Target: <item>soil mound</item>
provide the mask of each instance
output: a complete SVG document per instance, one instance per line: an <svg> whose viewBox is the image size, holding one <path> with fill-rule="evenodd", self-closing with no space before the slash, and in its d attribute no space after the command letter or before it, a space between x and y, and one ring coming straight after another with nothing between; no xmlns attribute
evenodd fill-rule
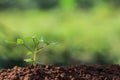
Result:
<svg viewBox="0 0 120 80"><path fill-rule="evenodd" d="M30 65L32 66L24 67L19 67L15 66L14 68L10 69L0 69L0 80L120 80L120 66L118 65L105 65L107 66L99 65L90 66L84 65L76 65L68 66L62 67L64 66L58 67L57 67L50 65L34 65L36 66Z"/></svg>

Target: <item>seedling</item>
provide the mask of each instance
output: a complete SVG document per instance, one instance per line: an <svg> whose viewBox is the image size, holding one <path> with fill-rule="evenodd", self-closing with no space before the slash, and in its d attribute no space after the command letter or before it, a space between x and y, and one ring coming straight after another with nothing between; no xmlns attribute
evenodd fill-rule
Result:
<svg viewBox="0 0 120 80"><path fill-rule="evenodd" d="M25 48L29 50L30 51L26 54L28 55L32 55L32 58L24 59L25 62L27 62L35 64L37 63L37 54L44 48L52 44L56 44L56 42L48 42L43 39L44 38L39 39L35 36L32 36L32 39L31 37L34 47L31 48L27 45L26 44L23 39L19 38L17 39L16 43L17 45L21 45L25 47Z"/></svg>

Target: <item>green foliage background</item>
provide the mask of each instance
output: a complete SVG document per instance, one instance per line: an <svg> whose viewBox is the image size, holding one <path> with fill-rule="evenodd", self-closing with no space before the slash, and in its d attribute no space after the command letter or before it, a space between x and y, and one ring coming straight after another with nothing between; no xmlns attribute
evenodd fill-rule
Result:
<svg viewBox="0 0 120 80"><path fill-rule="evenodd" d="M28 43L32 46L32 42L27 40L33 35L36 34L39 36L41 36L45 39L49 41L57 41L58 43L57 45L51 46L41 51L42 54L38 56L41 62L43 62L47 64L64 65L73 64L90 64L88 65L95 64L120 64L120 58L119 60L120 52L120 48L119 50L120 42L120 11L119 7L120 1L118 0L0 0L0 10L1 8L0 15L0 66L3 67L12 67L15 65L23 66L26 63L22 60L26 57L25 53L28 51L26 49L5 43L5 40L11 40L16 41L17 38L22 37L26 39Z"/></svg>

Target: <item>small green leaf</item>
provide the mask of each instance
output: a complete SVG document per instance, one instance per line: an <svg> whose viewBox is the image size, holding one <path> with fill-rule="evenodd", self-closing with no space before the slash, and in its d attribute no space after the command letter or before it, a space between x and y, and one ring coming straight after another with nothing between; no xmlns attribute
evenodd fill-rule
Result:
<svg viewBox="0 0 120 80"><path fill-rule="evenodd" d="M33 53L31 51L26 54L28 55L32 55Z"/></svg>
<svg viewBox="0 0 120 80"><path fill-rule="evenodd" d="M39 64L44 65L46 63L40 62L37 61L36 63Z"/></svg>
<svg viewBox="0 0 120 80"><path fill-rule="evenodd" d="M24 59L25 62L29 62L30 63L35 61L32 59Z"/></svg>
<svg viewBox="0 0 120 80"><path fill-rule="evenodd" d="M19 45L24 43L22 39L17 39L17 44Z"/></svg>
<svg viewBox="0 0 120 80"><path fill-rule="evenodd" d="M34 34L32 37L33 39L37 37L35 36Z"/></svg>
<svg viewBox="0 0 120 80"><path fill-rule="evenodd" d="M5 40L5 43L12 44L16 44L16 42L8 40Z"/></svg>
<svg viewBox="0 0 120 80"><path fill-rule="evenodd" d="M44 40L42 36L41 39L39 41L40 43L44 42Z"/></svg>
<svg viewBox="0 0 120 80"><path fill-rule="evenodd" d="M57 42L50 42L49 45L53 45L57 44Z"/></svg>
<svg viewBox="0 0 120 80"><path fill-rule="evenodd" d="M47 45L53 45L57 44L57 42L46 42Z"/></svg>
<svg viewBox="0 0 120 80"><path fill-rule="evenodd" d="M49 45L49 42L47 41L43 42L47 45Z"/></svg>

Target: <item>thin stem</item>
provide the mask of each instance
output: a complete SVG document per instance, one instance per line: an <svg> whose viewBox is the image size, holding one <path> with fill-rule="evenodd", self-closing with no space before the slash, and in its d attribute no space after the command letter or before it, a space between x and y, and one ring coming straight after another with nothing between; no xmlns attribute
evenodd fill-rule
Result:
<svg viewBox="0 0 120 80"><path fill-rule="evenodd" d="M34 43L34 50L37 46L37 44L34 38L32 39Z"/></svg>
<svg viewBox="0 0 120 80"><path fill-rule="evenodd" d="M37 52L38 54L41 50L42 49L46 47L47 46L49 46L47 45L45 46L41 46L43 47L38 48Z"/></svg>
<svg viewBox="0 0 120 80"><path fill-rule="evenodd" d="M44 46L40 47L36 50L38 51L43 48L45 47L42 47Z"/></svg>
<svg viewBox="0 0 120 80"><path fill-rule="evenodd" d="M34 54L33 61L34 59L34 64L36 64L36 54L37 54L36 50L32 53Z"/></svg>
<svg viewBox="0 0 120 80"><path fill-rule="evenodd" d="M31 51L34 51L27 46L27 45L23 44L24 47Z"/></svg>

